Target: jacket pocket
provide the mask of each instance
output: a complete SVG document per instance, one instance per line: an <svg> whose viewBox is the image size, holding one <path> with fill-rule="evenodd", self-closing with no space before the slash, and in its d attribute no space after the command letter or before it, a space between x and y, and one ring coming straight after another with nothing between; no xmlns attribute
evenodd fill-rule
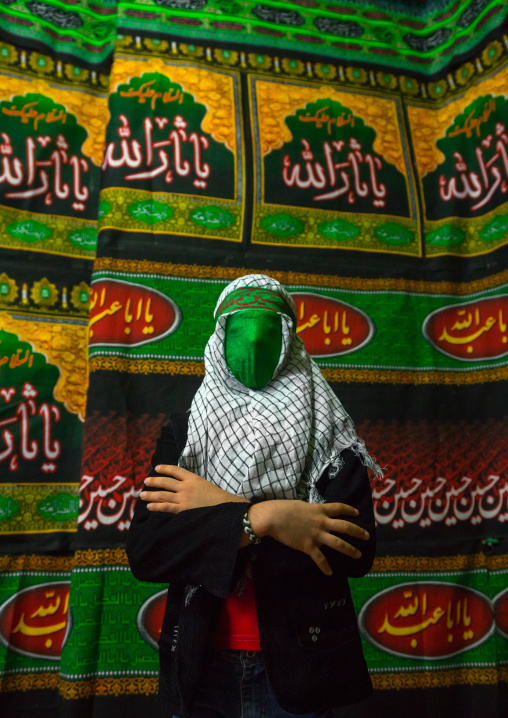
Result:
<svg viewBox="0 0 508 718"><path fill-rule="evenodd" d="M357 621L349 592L344 594L331 595L325 598L320 597L306 598L296 602L293 606L293 622L299 647L303 649L313 651L331 651L338 650L358 635Z"/></svg>

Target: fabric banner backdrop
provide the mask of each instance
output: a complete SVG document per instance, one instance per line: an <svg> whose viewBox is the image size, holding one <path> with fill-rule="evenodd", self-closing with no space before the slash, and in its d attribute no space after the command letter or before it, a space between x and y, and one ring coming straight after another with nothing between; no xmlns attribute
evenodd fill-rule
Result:
<svg viewBox="0 0 508 718"><path fill-rule="evenodd" d="M137 582L130 572L124 550L125 537L159 431L170 412L187 410L204 374L203 351L212 330L214 304L227 283L248 272L264 272L282 282L296 301L298 332L386 474L371 483L380 544L372 573L350 582L375 692L369 701L342 710L344 718L449 716L503 718L508 700L508 483L506 385L508 374L508 5L498 0L423 1L249 0L0 0L0 707L3 716L157 716L158 640L165 603L165 586Z"/></svg>

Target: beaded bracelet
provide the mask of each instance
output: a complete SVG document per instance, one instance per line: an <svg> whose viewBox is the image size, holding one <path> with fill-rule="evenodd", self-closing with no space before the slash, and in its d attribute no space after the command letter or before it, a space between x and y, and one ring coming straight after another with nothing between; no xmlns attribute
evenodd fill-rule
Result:
<svg viewBox="0 0 508 718"><path fill-rule="evenodd" d="M245 533L248 537L251 542L255 544L261 543L261 538L257 537L254 532L251 525L248 514L250 508L250 504L244 513L243 520L243 529Z"/></svg>

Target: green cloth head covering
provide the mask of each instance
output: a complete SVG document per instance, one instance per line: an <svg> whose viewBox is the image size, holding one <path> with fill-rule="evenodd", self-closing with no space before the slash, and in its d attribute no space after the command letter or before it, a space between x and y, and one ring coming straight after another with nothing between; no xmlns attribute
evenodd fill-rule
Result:
<svg viewBox="0 0 508 718"><path fill-rule="evenodd" d="M224 314L234 311L246 309L263 309L278 313L283 313L289 316L293 322L293 328L296 329L297 320L295 312L290 305L288 301L279 293L271 289L252 286L246 286L239 288L235 288L228 292L218 305L214 315L216 320Z"/></svg>
<svg viewBox="0 0 508 718"><path fill-rule="evenodd" d="M228 316L225 327L224 350L226 362L233 375L238 381L249 389L258 390L264 388L270 381L279 361L282 345L282 328L280 315L271 310L263 309L242 309Z"/></svg>
<svg viewBox="0 0 508 718"><path fill-rule="evenodd" d="M224 349L226 362L234 377L247 388L257 390L264 388L271 380L280 358L282 346L282 328L280 314L283 313L292 319L293 329L296 328L296 317L288 302L277 291L252 285L234 289L226 295L217 308L215 315L216 319L227 314L227 321L225 326Z"/></svg>

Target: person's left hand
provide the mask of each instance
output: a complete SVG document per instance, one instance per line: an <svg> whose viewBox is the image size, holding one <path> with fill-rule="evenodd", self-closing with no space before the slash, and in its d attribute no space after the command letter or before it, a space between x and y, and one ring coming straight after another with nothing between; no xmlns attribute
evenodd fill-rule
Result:
<svg viewBox="0 0 508 718"><path fill-rule="evenodd" d="M166 476L148 476L143 483L149 488L162 489L158 491L141 491L140 498L148 503L147 508L152 511L165 512L176 514L184 510L212 506L228 502L240 502L249 503L247 499L228 492L224 490L200 476L180 467L172 465L160 465L154 470Z"/></svg>

